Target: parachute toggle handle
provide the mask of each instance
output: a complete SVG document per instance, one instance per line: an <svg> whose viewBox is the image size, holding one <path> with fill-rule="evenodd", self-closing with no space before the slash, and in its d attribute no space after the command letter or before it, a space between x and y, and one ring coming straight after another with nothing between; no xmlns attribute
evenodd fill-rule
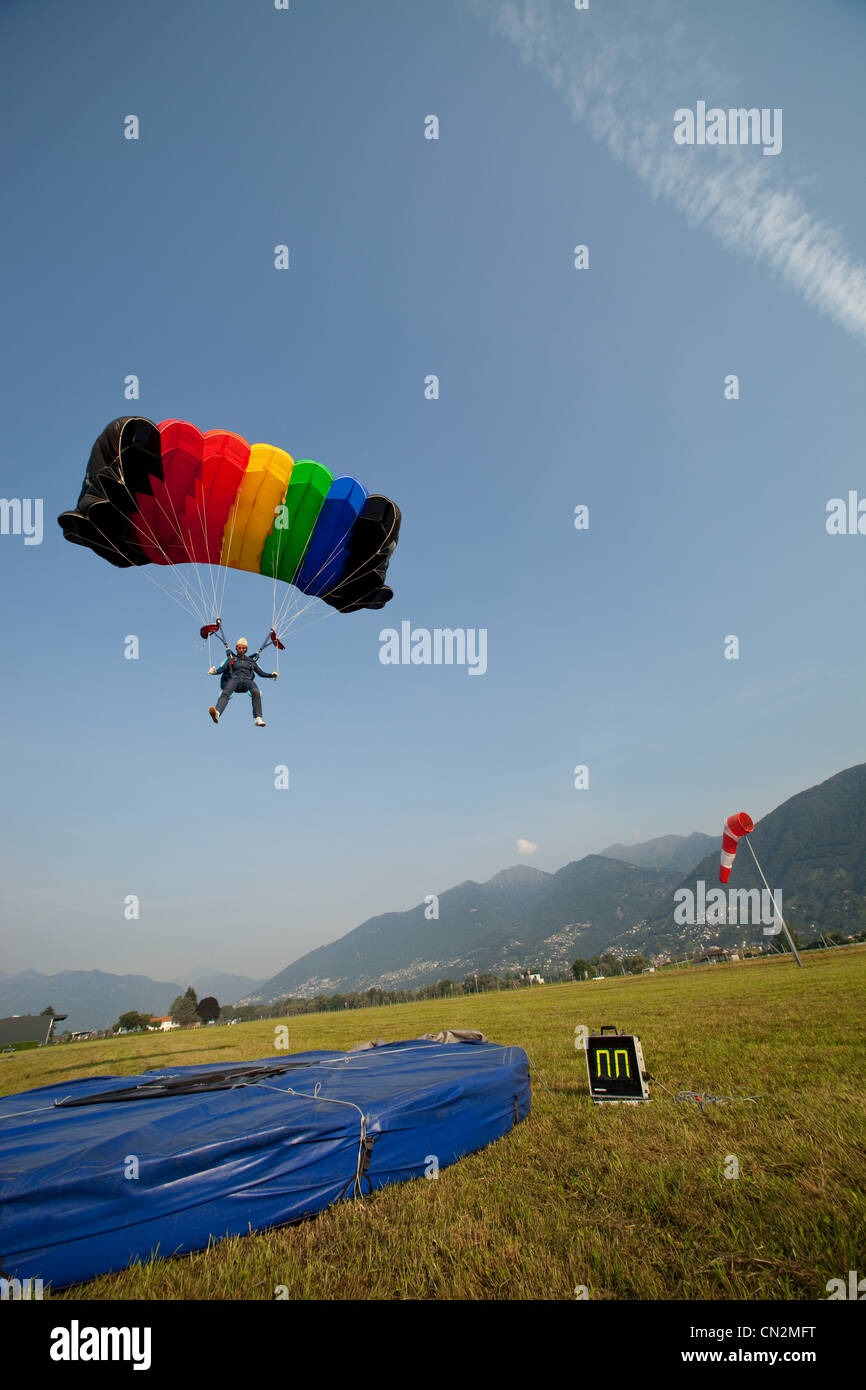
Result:
<svg viewBox="0 0 866 1390"><path fill-rule="evenodd" d="M284 644L279 639L276 635L275 631L272 627L267 637L259 649L257 655L260 655L269 645L273 645L278 650L285 650Z"/></svg>
<svg viewBox="0 0 866 1390"><path fill-rule="evenodd" d="M228 651L228 645L221 628L221 619L217 618L214 623L205 625L200 628L200 634L201 638L206 639L213 635L218 636Z"/></svg>

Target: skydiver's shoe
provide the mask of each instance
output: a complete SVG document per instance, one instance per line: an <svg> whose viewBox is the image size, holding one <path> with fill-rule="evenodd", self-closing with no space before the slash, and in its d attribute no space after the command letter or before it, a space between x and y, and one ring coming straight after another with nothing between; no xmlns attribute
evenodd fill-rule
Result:
<svg viewBox="0 0 866 1390"><path fill-rule="evenodd" d="M265 727L266 725L265 721L261 717L257 717L254 721L256 726Z"/></svg>
<svg viewBox="0 0 866 1390"><path fill-rule="evenodd" d="M218 723L220 716L215 707L213 706L209 708L209 713L214 723Z"/></svg>

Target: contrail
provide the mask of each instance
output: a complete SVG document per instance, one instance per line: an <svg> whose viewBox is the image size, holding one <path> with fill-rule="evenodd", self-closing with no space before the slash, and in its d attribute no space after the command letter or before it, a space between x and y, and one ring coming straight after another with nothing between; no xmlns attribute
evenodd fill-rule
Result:
<svg viewBox="0 0 866 1390"><path fill-rule="evenodd" d="M708 64L705 43L699 48L687 37L682 19L665 3L631 5L594 3L588 11L577 11L565 0L467 0L474 11L489 16L491 29L508 37L525 62L535 67L552 87L561 92L574 118L587 124L594 138L647 183L653 195L666 197L694 225L704 225L726 246L770 266L814 308L860 338L866 338L866 268L850 255L841 232L812 215L794 188L783 186L775 166L782 161L764 158L755 146L698 147L673 144L674 111L703 99L722 107L773 105L769 102L732 100L742 83Z"/></svg>

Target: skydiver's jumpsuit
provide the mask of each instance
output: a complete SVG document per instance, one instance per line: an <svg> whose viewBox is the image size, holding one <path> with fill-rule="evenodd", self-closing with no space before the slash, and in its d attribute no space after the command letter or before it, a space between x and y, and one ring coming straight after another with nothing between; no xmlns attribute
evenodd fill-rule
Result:
<svg viewBox="0 0 866 1390"><path fill-rule="evenodd" d="M254 719L262 717L262 704L260 691L255 682L254 676L269 679L274 678L276 674L263 672L257 664L258 652L242 657L230 653L215 673L221 677L221 694L216 705L217 714L222 715L233 693L250 693L252 701Z"/></svg>

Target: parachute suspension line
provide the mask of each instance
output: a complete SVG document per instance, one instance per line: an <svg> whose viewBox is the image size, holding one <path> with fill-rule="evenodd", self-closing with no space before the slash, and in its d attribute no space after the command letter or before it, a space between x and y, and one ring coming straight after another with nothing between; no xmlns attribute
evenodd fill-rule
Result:
<svg viewBox="0 0 866 1390"><path fill-rule="evenodd" d="M272 587L272 613L271 632L276 634L281 640L284 634L281 618L282 602L280 608L280 615L277 611L277 592L279 568L279 556L282 539L282 528L276 526L276 519L285 503L285 498L275 510L275 525L274 529L280 532L277 539L276 556L273 562ZM277 655L276 671L279 671L279 659ZM288 592L292 592L291 585Z"/></svg>
<svg viewBox="0 0 866 1390"><path fill-rule="evenodd" d="M198 564L194 557L189 554L189 547L184 536L179 517L166 486L166 493L171 509L170 514L155 497L157 507L174 531L178 542L187 555L187 562L192 566L198 587L201 606L204 612L207 608L207 599ZM151 538L164 557L168 566L173 569L168 555L153 532ZM187 586L187 582L184 576L178 576L178 580ZM129 491L124 478L123 485Z"/></svg>
<svg viewBox="0 0 866 1390"><path fill-rule="evenodd" d="M281 605L279 616L280 629L288 633L291 628L316 601L319 595L303 594L307 602L302 602L299 596L300 591L291 586ZM338 552L351 531L351 525L335 543L331 551L311 578L311 582L317 578ZM273 626L277 629L277 623L275 619ZM337 611L330 607L329 612ZM322 616L328 616L328 612Z"/></svg>
<svg viewBox="0 0 866 1390"><path fill-rule="evenodd" d="M276 580L273 580L273 599L272 620L270 634L276 634ZM275 645L276 672L279 673L279 658L278 653L281 648Z"/></svg>
<svg viewBox="0 0 866 1390"><path fill-rule="evenodd" d="M272 576L272 618L271 629L280 638L289 634L320 597L316 594L302 593L288 581L287 590L278 607L277 600L277 585L282 581L278 579L283 527L276 527L278 534ZM351 532L351 525L335 541L333 546L311 578L312 583L318 578L337 554ZM229 568L221 565L223 572L222 584L213 583L214 618L222 611ZM326 605L326 612L297 628L297 632L303 631L339 611L330 605ZM237 501L232 508L227 549L231 549L237 514ZM352 579L361 569L362 565L342 576L341 583ZM206 537L206 520L199 509L203 533ZM385 542L390 538L394 529L393 525ZM217 598L217 587L220 591Z"/></svg>
<svg viewBox="0 0 866 1390"><path fill-rule="evenodd" d="M299 591L292 588L290 592L290 600L287 607L285 599L281 608L280 615L281 624L287 632L294 624L316 601L318 595L304 594L306 601L302 603L298 597ZM350 526L335 543L331 551L325 558L319 568L311 578L311 582L318 578L321 573L334 557L350 533Z"/></svg>
<svg viewBox="0 0 866 1390"><path fill-rule="evenodd" d="M315 601L318 596L308 594L306 603L297 607L297 611L291 614L281 611L282 627L287 634L298 620L302 617ZM327 604L327 611L319 617L314 618L311 622L304 624L294 635L311 627L325 618L339 611ZM347 530L313 578L318 577L324 567L337 552L338 547L345 539L349 533ZM353 570L343 576L341 582L351 579L359 572L362 566L358 566ZM385 541L389 540L396 527L392 526ZM286 608L285 600L282 609Z"/></svg>
<svg viewBox="0 0 866 1390"><path fill-rule="evenodd" d="M287 633L312 605L319 595L304 595L307 601L303 604L298 597L298 591L291 587L288 595L283 601L277 618L279 622L279 631ZM312 577L314 581L332 560L351 532L351 525L335 543L331 551L325 558L319 568ZM336 610L329 606L329 612L315 619L313 623L306 624L299 631L304 630ZM341 582L353 578L359 571L362 566L358 566L356 569L343 576ZM390 539L396 527L392 526L386 541ZM278 625L276 618L273 625L276 630Z"/></svg>
<svg viewBox="0 0 866 1390"><path fill-rule="evenodd" d="M277 552L274 564L273 589L274 607L275 611L272 620L272 629L280 638L287 634L297 615L293 610L298 610L299 601L299 591L288 581L285 595L281 601L279 609L276 609L277 588L279 568L279 560L282 541L282 533L277 537ZM275 529L281 533L285 528L279 527Z"/></svg>
<svg viewBox="0 0 866 1390"><path fill-rule="evenodd" d="M166 580L170 575L175 585L162 584L145 571L144 567L136 562L130 562L128 557L95 526L94 527L117 553L135 568L141 571L148 580L183 606L197 618L202 615L191 587L183 575L176 572L175 567L170 564L166 555ZM129 525L129 517L111 498L104 497L127 525ZM150 527L146 527L156 548L165 553ZM134 498L124 479L122 485L134 503ZM180 597L180 593L186 597L186 605Z"/></svg>
<svg viewBox="0 0 866 1390"><path fill-rule="evenodd" d="M802 962L790 932L764 874L753 848L749 836L745 836L749 848L761 878L770 895L773 904L775 915L777 915L783 927L797 965L802 968Z"/></svg>
<svg viewBox="0 0 866 1390"><path fill-rule="evenodd" d="M134 569L186 612L197 618L201 618L201 614L192 604L192 595L187 595L191 602L184 602L177 591L155 579L144 566L128 561L128 558L112 540L91 520L90 524L106 543L108 547L112 549Z"/></svg>
<svg viewBox="0 0 866 1390"><path fill-rule="evenodd" d="M128 557L121 552L118 547L109 542L116 551L133 567L141 571L149 581L180 603L196 616L200 616L202 608L184 575L176 572L175 568L168 564L164 567L166 580L171 582L162 583L147 572L144 566L134 561L130 562ZM110 503L119 514L128 522L128 518L115 503ZM157 538L153 537L155 544Z"/></svg>
<svg viewBox="0 0 866 1390"><path fill-rule="evenodd" d="M173 590L169 585L162 584L146 571L144 567L129 558L101 528L91 519L90 524L110 549L115 551L125 562L125 566L133 568L140 573L151 583L186 611L195 616L199 616L193 605L192 595L186 593L187 603L180 597L181 589L177 588ZM103 496L103 500L107 501L128 524L128 516L110 498Z"/></svg>
<svg viewBox="0 0 866 1390"><path fill-rule="evenodd" d="M203 626L201 630L202 634L207 634L207 646L209 667L214 665L210 643L212 637L219 637L225 650L227 656L229 652L229 647L222 629L221 620L218 620L218 625L215 632L212 629L214 625L210 624Z"/></svg>
<svg viewBox="0 0 866 1390"><path fill-rule="evenodd" d="M185 594L188 602L194 606L195 616L199 616L199 612L196 606L196 601L191 588L185 576L176 574L168 556L153 529L148 523L144 523L144 528L150 540L154 546L163 556L166 562L166 567L172 575L177 586L176 592ZM120 467L120 481L131 502L135 506L135 498L130 489ZM110 499L106 498L122 518L129 526L129 516L125 513ZM202 591L201 598L204 607L204 595ZM118 451L118 462L122 462ZM140 523L142 517L138 514ZM167 587L164 592L170 592Z"/></svg>
<svg viewBox="0 0 866 1390"><path fill-rule="evenodd" d="M287 594L273 617L272 628L280 637L295 636L338 612L333 606L326 605L323 613L297 628L296 624L316 602L320 596L304 594L305 603L299 597L300 592L290 585ZM316 579L325 567L336 554L350 532L350 527L339 539L312 578ZM343 581L353 578L359 571L361 566L343 576ZM278 570L279 549L281 542L280 536L277 546L277 561L274 566L275 574ZM273 577L274 606L275 608L277 578ZM393 534L393 525L386 540Z"/></svg>
<svg viewBox="0 0 866 1390"><path fill-rule="evenodd" d="M210 553L207 536L206 500L203 488L201 504L196 507L200 523L205 554L209 557ZM219 616L221 610L217 595L217 584L213 572L213 565L208 557L208 578L210 582L212 593L212 604L211 617L215 619Z"/></svg>
<svg viewBox="0 0 866 1390"><path fill-rule="evenodd" d="M272 616L271 631L277 631L277 592L279 565L279 552L282 538L280 534L277 541L276 557L273 563L272 586ZM276 527L276 519L283 504L282 502L279 507L275 509L275 529L282 531L282 528ZM282 636L282 631L277 635Z"/></svg>
<svg viewBox="0 0 866 1390"><path fill-rule="evenodd" d="M271 626L272 630L276 630L276 617L277 595L276 587L277 583L276 575L272 576L272 619Z"/></svg>
<svg viewBox="0 0 866 1390"><path fill-rule="evenodd" d="M232 504L228 541L226 544L224 532L223 546L221 553L230 554L238 511L238 496ZM222 575L218 605L216 612L221 613L224 600L229 570L229 566L220 564Z"/></svg>

